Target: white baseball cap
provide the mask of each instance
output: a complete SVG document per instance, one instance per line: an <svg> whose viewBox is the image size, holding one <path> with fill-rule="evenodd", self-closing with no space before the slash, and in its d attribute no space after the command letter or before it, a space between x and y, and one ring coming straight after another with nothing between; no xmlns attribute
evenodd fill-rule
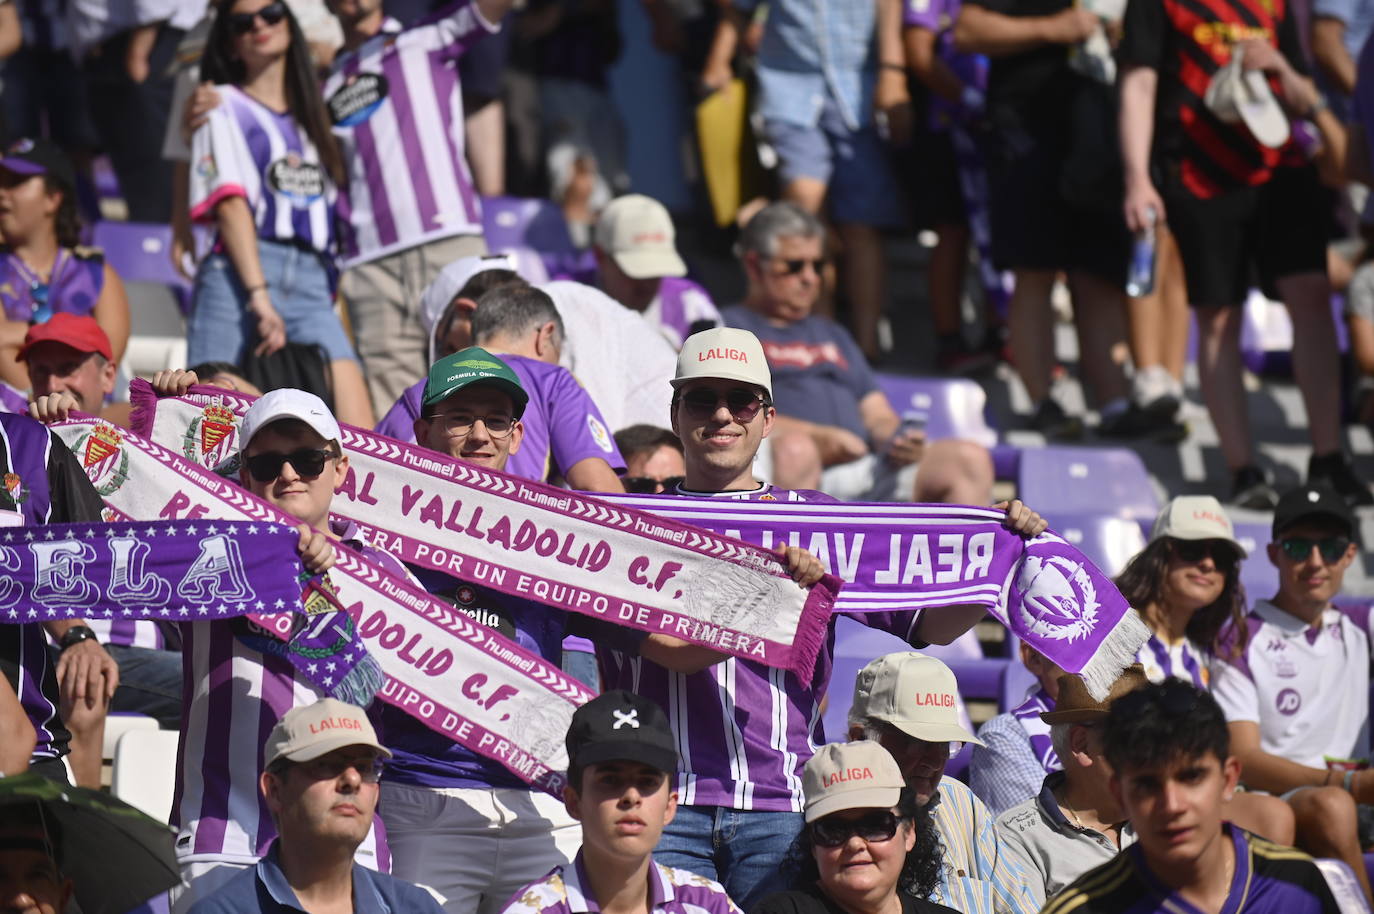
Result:
<svg viewBox="0 0 1374 914"><path fill-rule="evenodd" d="M676 374L670 382L675 389L690 381L704 378L733 380L761 387L771 399L771 373L761 344L752 332L738 328L718 327L693 334L686 339L678 356Z"/></svg>
<svg viewBox="0 0 1374 914"><path fill-rule="evenodd" d="M336 418L321 399L313 393L293 388L281 388L267 393L254 402L245 413L240 428L238 442L240 453L244 450L259 431L270 424L282 419L296 419L303 422L327 441L341 441L341 430Z"/></svg>
<svg viewBox="0 0 1374 914"><path fill-rule="evenodd" d="M803 771L803 792L805 803L805 821L809 823L836 812L852 809L894 807L898 802L905 784L900 768L891 753L877 742L865 740L846 743L829 743L821 746L805 765Z"/></svg>
<svg viewBox="0 0 1374 914"><path fill-rule="evenodd" d="M1290 137L1289 120L1273 94L1265 74L1260 70L1244 70L1241 54L1233 51L1230 61L1215 72L1204 95L1204 103L1221 120L1233 123L1243 122L1257 142L1272 148L1282 147Z"/></svg>
<svg viewBox="0 0 1374 914"><path fill-rule="evenodd" d="M271 731L264 748L264 769L283 758L295 762L311 761L338 749L351 746L365 746L376 749L388 758L393 754L379 742L374 728L363 709L331 697L325 697L309 705L293 707L284 714Z"/></svg>
<svg viewBox="0 0 1374 914"><path fill-rule="evenodd" d="M873 660L858 673L855 681L853 699L848 718L851 725L871 719L890 724L909 736L929 742L962 742L984 745L959 722L960 698L956 679L949 667L935 657L912 651L888 654Z"/></svg>
<svg viewBox="0 0 1374 914"><path fill-rule="evenodd" d="M421 297L421 318L427 330L432 332L441 317L456 296L475 275L490 270L503 270L518 271L518 262L514 255L506 253L462 257L443 268Z"/></svg>
<svg viewBox="0 0 1374 914"><path fill-rule="evenodd" d="M1248 554L1235 536L1232 522L1220 502L1211 495L1176 496L1166 504L1154 521L1150 537L1150 543L1165 537L1182 540L1224 540L1232 544L1243 559Z"/></svg>
<svg viewBox="0 0 1374 914"><path fill-rule="evenodd" d="M687 267L675 249L675 230L667 209L658 201L640 194L630 194L613 199L602 211L594 227L593 236L595 245L607 253L625 274L636 279L686 276Z"/></svg>

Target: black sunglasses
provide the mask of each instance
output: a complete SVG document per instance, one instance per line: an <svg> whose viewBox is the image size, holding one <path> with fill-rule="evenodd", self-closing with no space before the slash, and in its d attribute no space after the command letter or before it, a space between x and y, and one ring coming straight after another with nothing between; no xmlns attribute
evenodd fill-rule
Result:
<svg viewBox="0 0 1374 914"><path fill-rule="evenodd" d="M682 400L691 418L699 420L708 419L714 415L723 400L732 416L741 423L749 423L763 407L770 405L767 398L751 390L743 388L733 388L725 392L723 397L711 388L694 388L683 395Z"/></svg>
<svg viewBox="0 0 1374 914"><path fill-rule="evenodd" d="M236 35L243 35L254 29L255 19L260 18L268 26L276 25L284 19L286 14L286 6L281 0L276 1L251 13L234 13L230 15L228 21L231 32Z"/></svg>
<svg viewBox="0 0 1374 914"><path fill-rule="evenodd" d="M838 819L828 816L810 824L812 842L817 846L831 848L843 846L851 837L856 835L866 842L877 843L889 841L895 836L901 819L888 809L853 819Z"/></svg>
<svg viewBox="0 0 1374 914"><path fill-rule="evenodd" d="M626 492L632 494L653 494L672 489L684 481L685 477L681 476L666 477L661 480L653 477L635 476L625 476L621 480Z"/></svg>
<svg viewBox="0 0 1374 914"><path fill-rule="evenodd" d="M828 262L826 258L817 258L813 259L803 258L795 259L773 258L785 266L781 275L795 275L802 272L809 263L813 270L818 276L823 271Z"/></svg>
<svg viewBox="0 0 1374 914"><path fill-rule="evenodd" d="M1227 573L1238 563L1238 556L1233 546L1222 540L1176 540L1171 540L1171 552L1181 560L1188 563L1197 563L1210 556L1218 570Z"/></svg>
<svg viewBox="0 0 1374 914"><path fill-rule="evenodd" d="M1320 539L1321 540L1305 537L1292 537L1281 540L1279 544L1285 555L1292 561L1304 561L1310 556L1313 548L1317 549L1324 560L1329 563L1338 561L1346 552L1351 542L1347 536L1333 536Z"/></svg>
<svg viewBox="0 0 1374 914"><path fill-rule="evenodd" d="M289 462L294 470L303 478L318 477L323 471L328 460L338 457L338 453L331 449L302 448L289 454L270 452L247 457L245 463L252 478L261 483L271 482L278 478L284 465Z"/></svg>

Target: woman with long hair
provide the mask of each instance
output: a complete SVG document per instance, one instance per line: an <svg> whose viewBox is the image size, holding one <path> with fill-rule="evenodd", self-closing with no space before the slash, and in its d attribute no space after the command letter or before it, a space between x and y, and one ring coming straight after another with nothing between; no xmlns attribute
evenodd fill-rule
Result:
<svg viewBox="0 0 1374 914"><path fill-rule="evenodd" d="M58 312L92 316L109 339L116 364L122 358L129 336L129 305L120 277L97 250L80 247L74 168L64 152L44 139L20 139L11 144L0 158L0 300L5 311L0 326L0 380L24 391L30 386L26 369L15 358L31 325L45 323Z"/></svg>
<svg viewBox="0 0 1374 914"><path fill-rule="evenodd" d="M256 356L273 353L289 342L319 345L327 355L336 416L352 424L371 428L373 413L359 363L333 307L337 271L335 264L338 189L347 177L314 76L309 47L291 11L282 0L226 0L220 4L208 36L201 67L202 78L214 82L221 101L192 138L190 197L192 219L216 224L216 249L198 267L189 332L188 362L241 361L249 347Z"/></svg>
<svg viewBox="0 0 1374 914"><path fill-rule="evenodd" d="M927 900L938 884L941 852L938 834L925 809L918 806L914 792L906 786L894 757L876 741L866 740L842 744L824 744L807 763L802 774L806 824L794 844L789 859L792 869L792 889L765 896L749 914L954 914L950 908Z"/></svg>

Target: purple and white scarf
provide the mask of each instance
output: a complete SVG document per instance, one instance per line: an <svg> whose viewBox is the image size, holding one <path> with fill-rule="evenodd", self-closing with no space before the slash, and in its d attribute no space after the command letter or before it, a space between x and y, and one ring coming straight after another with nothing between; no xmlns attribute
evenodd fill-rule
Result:
<svg viewBox="0 0 1374 914"><path fill-rule="evenodd" d="M830 575L809 589L798 588L777 556L767 550L637 510L464 463L441 454L345 425L341 443L351 459L348 473L332 504L337 517L358 523L375 547L389 550L401 559L512 595L651 632L659 632L732 655L807 675L822 647L839 582ZM185 396L157 398L146 383L131 384L134 429L208 467L237 451L237 421L253 398L215 388L195 388Z"/></svg>
<svg viewBox="0 0 1374 914"><path fill-rule="evenodd" d="M1041 719L1040 715L1054 710L1055 703L1042 686L1030 693L1025 701L1010 712L1018 721L1026 734L1034 756L1047 773L1060 771L1063 767L1053 747L1050 735L1050 726Z"/></svg>
<svg viewBox="0 0 1374 914"><path fill-rule="evenodd" d="M356 637L386 676L376 694L459 744L499 761L529 782L559 794L567 761L563 739L574 708L592 697L584 687L547 662L341 545L329 577L337 587L337 600L356 627ZM189 535L201 535L211 524L232 543L255 524L294 524L298 522L252 494L149 441L86 415L51 426L75 454L108 506L109 518L165 519ZM274 602L265 609L278 610L278 616L264 616L259 624L282 639L290 638L298 622ZM328 691L343 670L333 656L313 658L319 666L306 674ZM340 634L306 616L305 630L332 646ZM278 543L277 560L291 570L295 547Z"/></svg>

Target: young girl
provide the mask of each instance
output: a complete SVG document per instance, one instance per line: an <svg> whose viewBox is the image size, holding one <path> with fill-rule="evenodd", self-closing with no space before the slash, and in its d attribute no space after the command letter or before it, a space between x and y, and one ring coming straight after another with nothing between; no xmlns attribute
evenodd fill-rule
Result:
<svg viewBox="0 0 1374 914"><path fill-rule="evenodd" d="M215 251L203 261L197 273L189 332L188 361L240 361L251 341L259 355L278 351L287 341L320 345L328 356L336 413L341 421L370 428L374 418L358 360L334 310L337 187L345 180L343 160L335 143L313 73L308 44L283 0L235 0L221 4L208 36L201 76L215 83L221 100L192 138L190 197L192 219L215 222L218 232Z"/></svg>

